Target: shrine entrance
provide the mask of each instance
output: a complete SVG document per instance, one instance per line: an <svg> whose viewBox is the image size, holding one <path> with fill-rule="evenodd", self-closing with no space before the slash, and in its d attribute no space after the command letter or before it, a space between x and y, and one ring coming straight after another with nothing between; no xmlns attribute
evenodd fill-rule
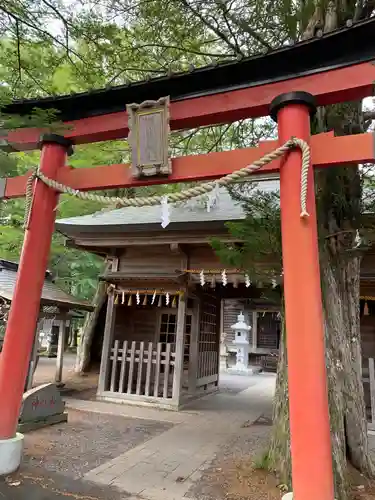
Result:
<svg viewBox="0 0 375 500"><path fill-rule="evenodd" d="M178 298L173 298L175 304L151 305L144 305L146 295L140 297L144 304L136 305L117 304L113 313L115 315L113 332L109 341L105 338L101 364L100 379L97 396L101 400L146 404L158 407L178 410L195 398L217 389L219 377L220 301L215 294L202 293L198 296L189 292L183 295L180 291ZM109 350L106 354L105 345L109 345ZM109 335L107 329L103 335Z"/></svg>
<svg viewBox="0 0 375 500"><path fill-rule="evenodd" d="M133 404L139 404L174 410L179 410L187 406L196 399L218 390L220 381L220 344L222 337L224 296L238 297L259 295L263 292L255 287L247 290L243 285L235 289L232 284L226 285L226 291L220 283L215 288L193 284L177 292L167 285L163 292L156 290L155 297L150 286L148 293L143 290L139 291L134 287L129 289L129 283L120 280L113 289L109 284L108 300L105 306L107 320L104 330L99 323L95 333L102 341L100 372L97 399L105 401ZM253 354L259 358L270 349L252 349ZM237 350L235 341L231 349ZM263 314L260 320L268 319Z"/></svg>
<svg viewBox="0 0 375 500"><path fill-rule="evenodd" d="M215 191L216 186L223 186L260 172L280 172L280 186L283 271L287 337L290 423L293 487L296 500L334 500L334 492L317 233L313 168L374 162L373 134L334 137L329 133L310 137L310 119L318 107L372 96L375 77L373 34L375 19L370 18L312 39L260 55L127 85L88 93L12 103L3 110L7 113L29 116L35 108L58 110L59 117L68 127L62 129L65 136L34 129L9 131L2 142L9 152L42 148L39 171L1 181L1 193L5 198L27 196L26 231L15 291L7 325L0 365L0 398L3 404L0 419L0 473L7 474L16 469L21 462L23 437L16 434L17 425L54 225L59 192L121 206L159 206L162 227L167 227L170 220L170 204ZM178 130L225 123L269 115L278 123L278 141L261 142L258 147L171 159L168 153L168 133L170 129ZM124 139L130 132L132 155L131 170L122 164L90 169L71 169L66 163L66 156L73 153L73 145L107 140ZM105 197L85 192L121 187L204 180L209 181L178 192L144 198ZM184 343L178 341L184 334L184 323L177 320L174 380L171 397L179 401ZM179 308L179 318L185 318L187 290L180 286ZM105 326L110 329L114 317L108 314ZM107 341L106 352L113 348L107 335ZM107 299L114 304L115 292ZM204 368L198 380L207 376ZM213 316L212 307L207 314Z"/></svg>

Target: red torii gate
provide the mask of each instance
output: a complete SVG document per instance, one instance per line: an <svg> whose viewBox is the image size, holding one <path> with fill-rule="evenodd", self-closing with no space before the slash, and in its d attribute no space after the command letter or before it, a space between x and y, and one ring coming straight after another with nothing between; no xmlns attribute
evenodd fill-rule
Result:
<svg viewBox="0 0 375 500"><path fill-rule="evenodd" d="M313 171L310 164L308 179L307 209L310 215L307 219L300 218L300 179L301 151L292 149L283 159L275 161L260 171L280 172L280 189L285 305L287 336L293 487L295 500L334 500L334 493L324 347L324 341ZM293 136L304 140L311 145L312 166L319 168L337 165L371 162L375 160L373 134L337 137L330 133L310 137L310 116L316 106L363 98L372 94L375 77L375 67L370 61L375 59L375 50L367 48L366 57L355 51L344 62L339 49L335 54L336 62L326 60L325 66L321 61L315 70L300 69L298 78L286 74L250 85L241 84L243 88L219 89L219 82L213 91L195 89L197 95L172 98L170 123L172 129L189 128L270 114L278 122L278 143L283 144ZM13 131L7 134L8 148L28 150L41 146L40 172L64 184L83 191L186 181L215 179L250 164L275 148L277 141L262 142L259 147L205 155L176 158L172 160L173 172L167 179L133 179L125 165L115 165L75 170L66 165L66 157L73 145L127 137L127 113L113 109L106 114L101 110L96 114L87 108L77 120L69 118L82 103L83 109L89 101L80 95L29 102L29 106L60 107L66 123L70 125L64 137L45 133L39 144L40 131L31 129ZM16 287L9 317L0 365L0 453L6 461L14 451L12 443L22 439L16 436L17 423L39 307L40 298L52 237L58 193L36 180L32 208L22 250ZM355 29L374 28L374 19L350 28L281 51L282 58L286 50L294 65L306 64L306 58L318 51L327 56L325 44L333 43L344 50L342 33L348 41L348 54L358 40L367 40ZM29 174L3 181L3 198L24 197ZM152 81L133 91L155 93ZM177 75L174 86L189 80L189 76ZM251 63L251 57L248 61L229 64L229 73L239 65ZM15 104L10 112L23 112L24 103ZM221 72L223 67L206 69L226 79ZM263 64L270 58L272 54L263 57ZM101 101L94 92L94 100Z"/></svg>

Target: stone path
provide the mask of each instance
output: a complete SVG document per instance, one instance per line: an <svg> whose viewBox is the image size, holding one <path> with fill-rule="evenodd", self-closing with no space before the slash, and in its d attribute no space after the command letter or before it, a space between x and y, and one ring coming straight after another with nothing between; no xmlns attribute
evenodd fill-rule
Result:
<svg viewBox="0 0 375 500"><path fill-rule="evenodd" d="M223 443L231 439L243 425L254 421L261 415L270 411L275 380L273 376L260 375L252 377L255 384L237 394L225 393L208 396L196 402L189 411L178 413L165 412L117 405L110 405L84 401L69 400L67 406L92 411L95 406L97 412L107 411L128 416L142 413L142 418L163 421L174 421L174 427L169 430L92 470L83 477L94 483L113 486L135 497L151 500L180 500L184 497L189 497L188 491L200 478L204 470L208 468Z"/></svg>

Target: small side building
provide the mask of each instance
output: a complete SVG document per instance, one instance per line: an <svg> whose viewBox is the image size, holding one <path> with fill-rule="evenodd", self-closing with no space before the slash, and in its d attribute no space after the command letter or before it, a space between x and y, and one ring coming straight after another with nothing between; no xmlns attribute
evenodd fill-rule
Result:
<svg viewBox="0 0 375 500"><path fill-rule="evenodd" d="M45 275L40 305L40 311L36 331L33 353L30 353L30 369L27 384L28 389L32 383L32 376L36 366L38 357L39 336L41 332L50 333L52 339L51 354L57 357L56 382L60 384L61 378L64 344L65 338L67 338L72 324L76 318L81 318L84 313L92 311L93 307L86 301L78 299L59 288L55 283L51 272L47 271ZM0 309L1 313L0 326L0 353L2 346L2 340L5 334L6 322L6 317L13 297L18 269L18 263L3 259L0 259ZM58 345L60 346L60 351L58 352Z"/></svg>

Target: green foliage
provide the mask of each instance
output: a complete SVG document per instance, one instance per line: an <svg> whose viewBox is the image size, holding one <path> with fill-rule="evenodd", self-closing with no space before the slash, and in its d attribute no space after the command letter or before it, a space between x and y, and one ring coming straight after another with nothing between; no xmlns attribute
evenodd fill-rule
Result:
<svg viewBox="0 0 375 500"><path fill-rule="evenodd" d="M268 282L280 276L282 271L281 262L281 242L280 219L279 196L277 192L265 192L259 189L256 184L244 183L230 188L231 195L235 202L241 203L246 216L243 221L227 223L227 227L231 233L240 244L224 243L218 240L213 240L212 244L221 260L229 266L242 269L247 273L252 281L263 281Z"/></svg>
<svg viewBox="0 0 375 500"><path fill-rule="evenodd" d="M264 451L257 456L256 456L253 462L253 465L254 469L263 470L267 471L270 470L270 460L269 453L268 451Z"/></svg>

